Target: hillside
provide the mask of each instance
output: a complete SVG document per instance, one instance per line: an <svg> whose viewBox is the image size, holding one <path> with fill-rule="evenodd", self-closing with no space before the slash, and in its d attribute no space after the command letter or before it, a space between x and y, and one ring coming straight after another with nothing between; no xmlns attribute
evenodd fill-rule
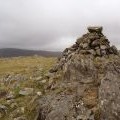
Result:
<svg viewBox="0 0 120 120"><path fill-rule="evenodd" d="M28 50L22 49L8 48L3 48L5 49L0 49L0 57L11 57L26 56L30 56L37 55L47 57L57 57L61 55L61 52L53 52L49 51L35 50Z"/></svg>
<svg viewBox="0 0 120 120"><path fill-rule="evenodd" d="M52 57L47 58L43 57L35 56L29 57L20 57L8 58L4 58L0 59L0 120L33 120L34 116L39 112L37 112L38 104L38 99L44 94L44 90L43 87L46 83L47 81L42 79L42 77L46 74L53 64L55 64L56 60L56 58Z"/></svg>
<svg viewBox="0 0 120 120"><path fill-rule="evenodd" d="M45 57L35 56L23 57L1 58L0 61L0 120L120 120L120 71L120 56L119 52L115 46L111 46L109 41L106 36L103 35L102 31L103 27L88 27L88 32L81 37L77 39L75 43L70 47L66 48L59 59L55 57Z"/></svg>

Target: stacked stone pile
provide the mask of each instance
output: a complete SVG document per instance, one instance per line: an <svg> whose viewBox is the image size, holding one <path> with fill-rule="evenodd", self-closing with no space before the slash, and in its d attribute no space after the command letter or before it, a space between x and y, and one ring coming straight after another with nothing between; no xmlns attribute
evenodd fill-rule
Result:
<svg viewBox="0 0 120 120"><path fill-rule="evenodd" d="M83 35L83 36L77 39L76 43L71 46L72 47L67 48L64 50L62 55L58 62L57 66L56 64L52 69L50 69L51 74L52 72L56 72L59 70L57 69L62 69L62 68L66 62L68 62L71 58L73 56L76 54L89 55L93 56L94 57L110 56L108 55L112 54L117 55L118 53L117 48L114 46L110 46L110 42L109 41L102 33L103 28L101 27L88 27L88 33Z"/></svg>
<svg viewBox="0 0 120 120"><path fill-rule="evenodd" d="M120 58L118 54L116 47L110 45L109 41L102 33L102 27L88 27L88 33L82 36L81 38L77 39L76 43L70 47L64 50L56 65L49 71L48 75L43 79L46 79L47 83L45 87L45 94L40 100L40 106L39 113L36 120L120 120L120 91L119 93L120 85Z"/></svg>
<svg viewBox="0 0 120 120"><path fill-rule="evenodd" d="M102 56L112 54L117 54L117 51L115 47L114 46L110 47L109 43L110 43L108 39L102 34L102 27L88 27L88 29L89 33L86 34L82 37L78 39L77 40L76 44L78 44L79 48L79 52L85 54L91 54L95 56Z"/></svg>

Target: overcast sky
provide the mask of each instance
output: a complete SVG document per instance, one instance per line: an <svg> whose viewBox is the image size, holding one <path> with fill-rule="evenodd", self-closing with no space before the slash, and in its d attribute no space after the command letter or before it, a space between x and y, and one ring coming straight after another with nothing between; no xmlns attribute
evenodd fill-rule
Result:
<svg viewBox="0 0 120 120"><path fill-rule="evenodd" d="M78 37L79 37L87 32L87 26L94 25L101 25L104 27L103 32L108 38L111 42L111 44L112 44L116 45L119 50L120 48L120 0L0 0L0 48L19 48L43 50L58 50L56 51L62 50L74 43Z"/></svg>

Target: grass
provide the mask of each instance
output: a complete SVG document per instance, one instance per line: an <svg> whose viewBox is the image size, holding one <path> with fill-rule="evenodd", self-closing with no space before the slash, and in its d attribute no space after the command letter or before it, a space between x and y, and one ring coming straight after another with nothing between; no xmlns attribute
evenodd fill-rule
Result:
<svg viewBox="0 0 120 120"><path fill-rule="evenodd" d="M47 70L48 69L53 65L56 59L54 58L48 58L36 56L32 56L34 57L23 57L7 58L2 58L0 61L0 75L3 75L5 73L14 72L18 73L20 72L24 72L28 73L34 70L31 70L32 67L40 66L45 69Z"/></svg>
<svg viewBox="0 0 120 120"><path fill-rule="evenodd" d="M17 103L17 107L13 109L10 108L11 104L8 105L6 98L2 97L1 99L0 97L0 104L7 106L8 108L7 114L3 116L0 120L13 120L13 118L9 117L12 115L16 113L13 113L19 109L24 107L25 111L25 112L21 114L26 117L29 120L33 120L34 117L36 113L36 109L38 105L37 100L38 100L40 96L39 97L36 93L40 91L42 92L43 90L43 84L41 84L39 79L37 78L42 78L55 63L56 62L56 58L48 57L48 58L37 56L33 56L29 57L23 57L5 58L1 58L0 61L0 80L1 84L0 85L0 91L6 91L8 95L11 91L13 93L15 97L14 102ZM32 88L34 89L34 93L30 95L26 96L20 96L19 93L20 89L21 90L25 88ZM9 79L8 80L8 81L5 80Z"/></svg>

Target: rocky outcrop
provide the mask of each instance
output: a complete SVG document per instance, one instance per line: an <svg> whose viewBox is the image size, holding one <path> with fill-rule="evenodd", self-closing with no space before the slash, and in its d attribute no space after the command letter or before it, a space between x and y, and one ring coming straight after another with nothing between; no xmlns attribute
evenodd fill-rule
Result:
<svg viewBox="0 0 120 120"><path fill-rule="evenodd" d="M102 33L102 27L88 27L88 33L77 39L76 43L69 48L66 48L63 52L62 56L58 60L57 64L51 69L50 69L49 73L45 78L48 82L45 87L45 94L40 100L39 113L36 119L39 120L120 120L120 95L119 91L120 81L120 58L117 50L115 46L111 46L109 41Z"/></svg>

